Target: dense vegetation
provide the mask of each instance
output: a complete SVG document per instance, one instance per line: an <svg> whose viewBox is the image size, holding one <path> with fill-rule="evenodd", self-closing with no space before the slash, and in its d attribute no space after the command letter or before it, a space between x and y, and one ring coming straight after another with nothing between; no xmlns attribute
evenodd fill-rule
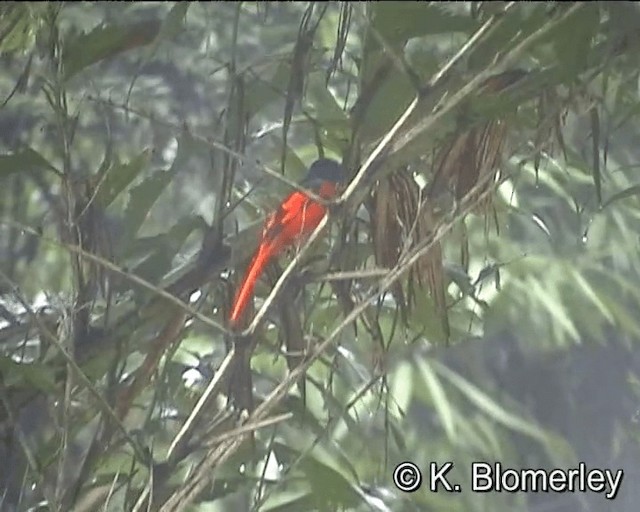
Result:
<svg viewBox="0 0 640 512"><path fill-rule="evenodd" d="M640 6L635 3L378 2L374 3L5 3L0 10L0 510L249 510L272 511L335 510L636 510L638 469L640 297L640 146ZM322 155L343 162L350 182L331 209L325 229L272 265L258 287L250 324L241 336L228 331L226 319L236 284L255 249L264 217ZM626 469L625 488L613 503L598 495L431 493L402 494L392 483L393 467L408 459L425 468L430 461L455 461L454 478L467 490L471 461L499 461L510 467L573 467L578 462Z"/></svg>

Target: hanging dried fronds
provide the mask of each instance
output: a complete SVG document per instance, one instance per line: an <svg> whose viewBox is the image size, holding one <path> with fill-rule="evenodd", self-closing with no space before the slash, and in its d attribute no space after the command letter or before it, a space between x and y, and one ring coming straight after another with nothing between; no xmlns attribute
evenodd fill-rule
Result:
<svg viewBox="0 0 640 512"><path fill-rule="evenodd" d="M538 113L534 137L534 168L536 173L539 171L541 158L544 153L553 154L555 151L555 144L557 143L565 158L567 154L566 146L562 132L568 110L565 104L568 100L559 96L556 88L547 87L541 91L538 97L537 112Z"/></svg>
<svg viewBox="0 0 640 512"><path fill-rule="evenodd" d="M107 226L107 219L103 208L96 199L97 188L91 179L82 179L77 181L70 182L70 189L67 197L71 220L68 225L69 230L64 236L71 244L76 246L85 252L112 262L112 245ZM109 306L110 300L109 281L103 267L85 258L72 256L74 271L76 294L73 307L73 323L74 343L76 347L81 346L90 336L90 325L91 313L100 291Z"/></svg>
<svg viewBox="0 0 640 512"><path fill-rule="evenodd" d="M502 157L507 127L506 121L495 120L488 123L480 129L472 130L469 135L472 146L475 150L474 154L475 160L474 169L467 173L462 172L456 186L456 194L459 200L480 182L482 185L476 193L478 195L485 191L497 179L500 162ZM487 196L487 199L479 204L479 208L486 213L491 205L491 196Z"/></svg>
<svg viewBox="0 0 640 512"><path fill-rule="evenodd" d="M408 194L408 197L401 197L402 189L393 190L392 177L391 175L379 182L373 194L372 206L373 210L371 217L372 223L372 234L376 264L384 268L393 268L397 263L403 248L402 231L400 212L401 205L413 199L412 194ZM406 320L406 303L401 283L394 283L391 292L403 315Z"/></svg>
<svg viewBox="0 0 640 512"><path fill-rule="evenodd" d="M85 251L109 261L113 261L113 247L107 219L103 208L96 199L96 189L91 180L83 180L78 182L74 188L75 214L75 221L77 244ZM89 261L84 261L85 269L83 273L84 280L93 295L99 290L106 299L108 292L108 280L103 268Z"/></svg>
<svg viewBox="0 0 640 512"><path fill-rule="evenodd" d="M475 191L476 196L481 195L492 183L498 176L499 165L502 157L507 128L507 123L502 120L492 120L482 126L478 126L454 135L450 140L435 157L435 174L430 186L429 197L434 198L438 196L443 189L454 191L457 200L461 200L473 188L479 183L483 184ZM479 210L486 213L491 205L491 196L487 196L479 205Z"/></svg>
<svg viewBox="0 0 640 512"><path fill-rule="evenodd" d="M376 263L389 269L397 265L403 253L430 237L436 227L438 220L437 206L441 197L452 194L458 202L472 193L473 197L467 198L477 203L476 213L489 214L492 210L492 195L487 193L499 177L500 166L505 152L506 140L509 128L509 112L502 112L492 118L467 122L444 142L433 158L433 175L426 193L427 200L423 203L418 185L406 171L398 171L381 180L373 193L371 206L372 212L372 233ZM438 243L410 270L405 301L404 289L398 285L391 290L401 310L411 307L415 293L414 282L427 287L442 319L445 330L448 336L446 293L446 281L443 270L442 247ZM522 70L513 70L489 78L479 89L479 96L489 98L505 91L528 74ZM555 119L551 126L557 127L558 123Z"/></svg>
<svg viewBox="0 0 640 512"><path fill-rule="evenodd" d="M434 172L429 189L429 198L437 198L444 190L453 192L458 201L468 194L470 190L477 186L474 194L478 196L484 193L498 177L500 163L504 153L506 136L508 131L508 122L504 115L479 124L474 124L471 128L464 126L451 135L434 157ZM480 97L493 95L503 91L525 76L522 70L513 70L491 77L484 82L479 91ZM476 212L486 214L491 210L492 196L489 195L479 203Z"/></svg>
<svg viewBox="0 0 640 512"><path fill-rule="evenodd" d="M418 281L422 286L426 286L429 291L441 321L445 338L448 339L450 334L448 317L446 296L447 282L444 271L442 247L440 242L436 242L423 257L418 260L415 271ZM423 203L420 214L417 229L416 243L419 243L430 238L435 230L436 226L436 219L433 213L431 206Z"/></svg>
<svg viewBox="0 0 640 512"><path fill-rule="evenodd" d="M396 266L403 254L430 237L435 227L434 219L430 207L422 201L420 189L411 175L403 169L389 175L380 181L373 193L371 218L374 253L377 265L387 268L392 268ZM449 335L446 298L446 288L440 243L436 243L417 263L408 273L407 300L405 298L402 285L398 283L392 290L395 299L402 312L415 305L415 282L429 290L443 324L445 335Z"/></svg>

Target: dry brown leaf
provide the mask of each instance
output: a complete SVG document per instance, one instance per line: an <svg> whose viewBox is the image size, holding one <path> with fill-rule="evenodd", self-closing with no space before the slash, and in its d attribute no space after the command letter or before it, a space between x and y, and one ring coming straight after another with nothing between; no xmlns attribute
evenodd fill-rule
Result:
<svg viewBox="0 0 640 512"><path fill-rule="evenodd" d="M421 196L419 187L413 178L404 168L389 175L379 182L373 193L372 229L376 265L387 268L392 268L396 266L402 254L431 237L435 224L430 207L425 205L420 206ZM435 303L447 337L449 333L447 316L446 287L442 258L441 244L437 243L420 258L409 272L407 280L407 299L400 283L391 290L406 321L406 309L414 307L416 290L414 283L427 288Z"/></svg>

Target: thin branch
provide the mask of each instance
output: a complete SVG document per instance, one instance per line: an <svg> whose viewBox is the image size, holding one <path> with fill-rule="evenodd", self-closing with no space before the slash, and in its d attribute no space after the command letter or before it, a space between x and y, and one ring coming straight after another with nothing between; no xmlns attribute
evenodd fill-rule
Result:
<svg viewBox="0 0 640 512"><path fill-rule="evenodd" d="M266 418L262 420L250 423L247 423L235 429L223 433L205 442L207 446L216 445L222 442L235 437L241 436L248 433L254 432L259 429L274 425L293 418L293 413L283 413L276 416Z"/></svg>
<svg viewBox="0 0 640 512"><path fill-rule="evenodd" d="M44 242L67 250L103 267L112 272L148 290L183 310L204 323L204 324L214 328L224 333L228 332L221 324L194 309L189 305L174 295L142 278L125 270L111 262L99 256L93 254L80 247L71 244L67 244L51 238L46 237L36 230L28 226L10 219L0 219L0 223L21 230L26 233L40 238Z"/></svg>
<svg viewBox="0 0 640 512"><path fill-rule="evenodd" d="M137 457L145 464L148 463L143 451L129 434L124 426L108 403L83 372L65 346L48 328L19 292L17 287L5 274L0 271L0 277L8 284L12 287L14 296L21 304L32 318L40 331L48 341L58 349L68 366L79 380L83 387L87 389L91 395L95 398L101 411L111 420L133 449Z"/></svg>
<svg viewBox="0 0 640 512"><path fill-rule="evenodd" d="M397 133L417 107L420 100L420 94L417 93L414 99L369 155L341 196L334 203L338 205L346 203L360 184L372 165L385 151ZM287 278L295 269L306 254L310 246L317 238L327 222L327 213L294 258L289 264L278 280L260 309L249 326L242 334L247 335L252 334L283 287ZM494 15L481 26L467 44L448 61L429 83L430 88L437 85L446 75L449 70L469 51L473 44L495 24L498 16ZM504 10L505 11L514 3L509 3ZM470 93L472 89L469 89L465 95ZM435 113L428 117L435 117Z"/></svg>
<svg viewBox="0 0 640 512"><path fill-rule="evenodd" d="M3 405L15 436L17 436L19 444L23 452L30 470L35 475L35 479L38 483L37 485L47 502L52 506L56 503L54 495L51 495L48 487L45 481L45 476L40 469L36 456L32 450L20 424L16 420L14 412L9 399L7 396L6 389L2 375L0 375L0 401ZM0 504L3 502L0 499Z"/></svg>
<svg viewBox="0 0 640 512"><path fill-rule="evenodd" d="M248 336L253 333L265 315L268 309L283 288L287 279L294 271L312 244L317 238L328 222L328 215L326 212L321 221L311 234L303 246L296 254L294 258L280 276L276 283L267 297L260 309L254 317L252 322L242 334L244 336Z"/></svg>
<svg viewBox="0 0 640 512"><path fill-rule="evenodd" d="M378 285L365 299L358 303L344 319L330 334L324 341L317 346L303 363L291 371L281 383L277 385L259 406L254 411L247 420L247 425L251 425L263 420L269 413L284 397L288 391L305 373L309 368L328 348L343 330L347 327L381 294L390 288L414 263L437 243L458 224L459 220L470 213L480 201L493 192L500 182L493 183L491 187L481 190L487 184L479 181L468 193L457 213L435 230L433 236L415 249L389 276L380 281ZM205 457L194 471L188 481L169 498L159 512L182 512L211 481L213 468L222 464L231 457L244 441L246 434L220 444Z"/></svg>
<svg viewBox="0 0 640 512"><path fill-rule="evenodd" d="M365 299L358 303L324 341L317 346L304 363L292 370L287 376L268 396L249 418L248 424L261 420L277 404L346 327L352 323L374 300L388 289L421 257L429 250L484 198L493 192L498 182L480 191L484 183L478 182L468 193L457 213L440 225L429 239L415 247L378 285ZM462 101L488 77L511 63L529 46L582 6L577 4L564 13L561 17L548 23L523 41L503 57L498 64L489 66L468 84L448 99L444 105L440 105L421 123L407 131L391 148L392 153L396 153ZM208 454L185 484L170 497L161 508L161 512L182 511L212 480L212 468L222 464L231 457L243 442L244 435L222 444ZM386 136L380 141L337 202L341 203L349 199L362 180L372 163L390 143L396 133L416 107L418 100L417 96ZM472 38L430 81L431 86L437 85L457 61L491 28L495 28L497 19L512 6L513 2L506 5L502 13L489 19ZM326 214L323 220L300 252L288 267L247 331L251 333L282 286L283 282L300 260L302 256L327 222ZM479 194L472 199L474 193Z"/></svg>
<svg viewBox="0 0 640 512"><path fill-rule="evenodd" d="M211 381L204 392L201 396L191 412L189 416L172 441L167 454L167 459L171 459L178 446L182 444L184 439L189 435L196 423L197 419L202 412L210 397L214 395L223 379L230 368L235 354L235 348L233 345L216 371Z"/></svg>
<svg viewBox="0 0 640 512"><path fill-rule="evenodd" d="M421 122L411 128L398 139L390 150L391 154L396 154L417 137L430 128L449 111L463 100L483 82L491 76L500 73L512 64L522 54L524 50L547 34L548 32L584 6L583 1L575 4L561 16L551 21L523 40L513 49L508 52L497 64L489 66L479 73L467 84L460 89L452 96L448 100L446 104L436 109ZM515 3L512 2L506 6L505 10ZM443 73L440 71L434 78ZM480 29L486 27L486 23Z"/></svg>
<svg viewBox="0 0 640 512"><path fill-rule="evenodd" d="M339 281L346 280L363 279L379 277L383 277L389 273L390 269L386 268L370 268L366 269L347 271L342 271L332 272L321 275L314 279L314 281L323 282Z"/></svg>
<svg viewBox="0 0 640 512"><path fill-rule="evenodd" d="M456 216L443 229L439 229L426 247L417 247L413 257L408 259L408 263L403 265L401 272L395 272L381 282L379 287L355 307L325 341L318 346L306 361L289 373L286 379L280 383L250 417L248 423L261 420L285 395L288 390L329 346L342 330L357 318L379 294L383 292L402 276L419 257L450 231L461 216ZM231 456L244 440L244 435L222 444L210 453L201 463L188 482L168 499L160 511L183 510L209 482L211 469L215 465L220 465ZM382 139L370 154L336 204L343 204L350 198L374 162L390 144L396 134L416 108L421 97L418 93L414 99L387 134ZM299 252L286 268L250 325L243 334L251 334L265 315L267 310L284 285L285 281L299 263L328 221L328 215L326 214ZM496 24L497 16L493 15L474 35L470 44L465 45L430 81L431 86L437 85L457 61L461 59L478 39ZM439 117L438 113L443 110L447 111L451 109L472 91L472 87L467 87L464 94L457 95L446 103L448 107L431 114L427 119L433 119L429 126ZM493 189L488 188L477 197L482 198ZM476 80L473 87L478 87L482 80ZM505 11L514 4L510 3L505 7Z"/></svg>
<svg viewBox="0 0 640 512"><path fill-rule="evenodd" d="M164 120L158 119L134 108L129 106L117 104L110 100L106 100L89 95L87 95L88 100L127 112L156 123L159 125L176 130L186 131L191 138L206 145L219 150L231 156L241 162L246 163L250 161L255 164L259 171L285 184L293 189L304 193L321 204L328 204L327 200L317 195L314 191L304 188L299 184L280 173L272 169L258 160L251 160L249 157L230 148L226 145L213 139L194 133L183 126Z"/></svg>

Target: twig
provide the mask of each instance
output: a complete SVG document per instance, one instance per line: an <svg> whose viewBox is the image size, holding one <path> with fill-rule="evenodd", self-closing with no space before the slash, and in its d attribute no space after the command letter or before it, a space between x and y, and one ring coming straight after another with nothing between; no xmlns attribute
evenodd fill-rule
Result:
<svg viewBox="0 0 640 512"><path fill-rule="evenodd" d="M0 224L4 224L23 231L31 235L39 237L43 242L57 246L65 249L103 267L112 272L144 288L165 299L172 304L178 307L209 326L215 328L223 333L228 331L222 325L203 314L197 311L177 297L142 278L124 270L120 267L109 261L99 256L93 254L76 245L69 244L47 237L46 237L31 227L9 219L0 219Z"/></svg>
<svg viewBox="0 0 640 512"><path fill-rule="evenodd" d="M115 425L133 449L136 455L143 464L147 464L147 459L141 449L129 434L124 426L108 403L83 372L64 345L54 334L49 331L47 327L33 310L26 300L20 294L17 287L5 274L0 271L0 277L12 287L14 295L32 318L37 325L40 332L45 336L48 341L56 347L63 357L68 366L83 385L97 401L100 409Z"/></svg>
<svg viewBox="0 0 640 512"><path fill-rule="evenodd" d="M293 417L293 413L283 413L276 416L266 418L262 420L249 423L247 423L235 429L223 433L207 441L206 445L214 445L235 437L241 436L248 433L291 419Z"/></svg>
<svg viewBox="0 0 640 512"><path fill-rule="evenodd" d="M452 230L459 220L472 211L474 207L497 187L498 181L483 191L479 189L486 184L481 181L468 192L462 208L446 222L436 229L432 237L419 246L386 278L381 280L376 290L372 291L365 299L358 303L344 319L330 334L325 340L316 347L305 361L290 372L281 383L276 386L260 405L256 408L247 421L250 424L263 420L269 412L285 396L288 391L335 340L342 331L355 320L379 295L383 293L405 273L424 254ZM230 458L244 441L245 434L222 443L208 454L194 471L189 480L168 499L159 512L176 512L185 510L188 505L209 483L212 476L212 468L221 465Z"/></svg>
<svg viewBox="0 0 640 512"><path fill-rule="evenodd" d="M40 469L37 459L30 446L21 426L17 421L9 399L7 396L5 385L1 374L0 377L0 401L3 405L15 436L18 438L18 442L26 458L29 469L34 475L35 479L38 483L38 487L49 504L53 507L56 502L56 497L50 494L49 487L46 485L45 476ZM0 499L0 504L3 502Z"/></svg>
<svg viewBox="0 0 640 512"><path fill-rule="evenodd" d="M396 154L417 137L436 123L444 114L448 112L459 103L489 77L502 71L514 62L526 48L539 39L549 31L584 6L584 1L575 4L560 17L548 23L526 38L504 56L499 63L488 67L479 73L467 84L450 97L445 105L433 112L420 123L411 128L398 139L390 150L390 154ZM512 2L505 6L505 10L515 4ZM433 77L443 74L444 69ZM479 30L486 28L487 22Z"/></svg>
<svg viewBox="0 0 640 512"><path fill-rule="evenodd" d="M287 376L267 397L249 418L249 422L260 421L285 396L288 391L323 353L344 329L360 315L376 297L383 293L394 283L424 254L457 224L460 219L470 212L477 203L493 191L498 182L482 191L478 188L486 184L478 182L467 194L461 209L447 221L442 223L428 240L418 246L402 260L392 272L380 281L377 289L372 291L365 299L358 303L326 339L315 348L306 361L291 371ZM396 153L425 130L433 125L444 113L449 111L473 91L482 81L502 67L506 67L510 63L526 48L545 34L581 6L577 4L569 9L563 16L550 22L527 38L502 58L500 64L489 66L467 85L450 98L445 105L441 106L425 118L424 122L408 130L391 148L392 153ZM244 435L223 443L205 457L185 484L172 495L161 508L161 512L183 511L210 482L213 467L221 465L232 456L244 440ZM348 199L361 181L374 160L387 146L395 133L414 109L417 103L417 96L392 129L392 136L388 133L378 144L338 201L343 202ZM437 84L448 71L463 55L467 53L473 44L495 24L497 17L493 15L476 33L472 38L429 82L432 86ZM252 323L253 328L265 313L268 306L281 286L274 289ZM301 252L305 251L327 223L326 215ZM301 258L300 253L291 263L277 284L281 284ZM506 5L503 13L512 6L513 2ZM475 193L479 193L473 200L469 199Z"/></svg>
<svg viewBox="0 0 640 512"><path fill-rule="evenodd" d="M420 93L417 93L414 99L369 155L341 196L334 202L339 205L345 203L353 194L376 159L381 156L396 134L414 111L420 102ZM287 267L278 280L260 309L249 326L242 334L247 335L252 334L283 287L287 278L295 269L326 224L328 214L327 213L301 249ZM494 15L481 26L467 44L457 52L429 82L430 87L437 85L454 65L458 62L471 46L482 35L496 22L497 15ZM470 88L455 104L472 91ZM514 3L512 2L505 7L505 11ZM428 117L435 117L437 113Z"/></svg>
<svg viewBox="0 0 640 512"><path fill-rule="evenodd" d="M359 279L382 277L388 274L391 269L385 268L369 268L371 269L366 269L347 271L340 271L327 273L316 278L315 281L326 282Z"/></svg>
<svg viewBox="0 0 640 512"><path fill-rule="evenodd" d="M88 95L88 100L125 111L154 122L161 126L167 127L172 129L185 131L191 138L206 145L223 152L242 162L248 162L251 158L230 148L226 145L213 139L192 132L184 127L171 122L155 118L130 106L117 104L112 101ZM302 187L301 184L289 179L280 173L272 169L258 160L251 160L260 171L298 191L303 192L316 201L322 204L327 204L327 200L319 196L313 191Z"/></svg>
<svg viewBox="0 0 640 512"><path fill-rule="evenodd" d="M185 437L189 435L198 417L204 409L204 407L210 398L218 388L220 383L229 369L235 355L235 348L233 345L220 365L205 391L201 396L191 412L189 416L172 441L166 458L170 460L176 449L182 442Z"/></svg>
<svg viewBox="0 0 640 512"><path fill-rule="evenodd" d="M268 309L278 295L280 291L284 286L287 278L295 269L306 253L308 249L315 240L326 225L328 221L328 216L326 212L323 218L302 247L297 253L294 258L282 273L261 307L246 330L241 334L244 336L250 336L255 330L265 315Z"/></svg>

